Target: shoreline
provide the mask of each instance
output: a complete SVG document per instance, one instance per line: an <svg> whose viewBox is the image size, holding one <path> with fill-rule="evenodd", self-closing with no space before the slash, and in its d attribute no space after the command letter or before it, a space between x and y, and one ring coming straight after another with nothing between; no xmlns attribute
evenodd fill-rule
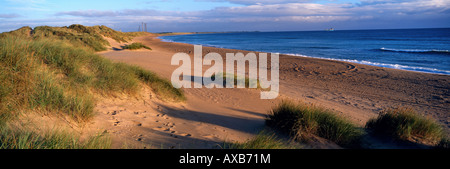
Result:
<svg viewBox="0 0 450 169"><path fill-rule="evenodd" d="M311 62L312 61L316 61L322 63L327 63L332 64L336 63L341 64L345 64L346 70L342 71L338 71L326 70L332 72L326 72L332 76L337 75L345 78L347 76L354 77L348 73L358 74L355 72L360 72L368 69L375 70L380 70L385 71L394 75L409 76L408 80L411 82L418 81L424 81L424 79L429 78L429 81L442 81L441 85L447 87L442 87L443 91L441 97L440 97L435 94L429 101L435 100L436 98L446 105L447 105L447 112L450 112L450 75L421 72L399 69L376 66L350 62L338 60L333 60L324 58L306 57L300 57L292 55L286 54L280 54L280 79L282 75L282 70L287 64L281 63L283 59L293 60L298 61L303 60ZM218 52L222 56L226 56L224 51L228 51L231 53L243 52L245 54L252 52L258 55L260 53L266 53L264 52L253 51L234 49L220 48L207 46L203 46L203 56L210 52ZM306 69L302 71L301 65L297 65L297 67L295 67L290 71L286 71L286 68L284 68L284 72L288 73L297 72L306 72L306 74L313 74L320 75L325 73L320 73L320 71L315 71L309 72ZM164 42L157 36L158 41L162 43L166 43L181 44L184 48L186 45L193 47L192 44L176 42ZM447 124L450 129L450 115L446 113L447 119ZM385 79L389 78L389 74L385 76L381 76L381 79ZM420 90L409 91L413 93L422 91ZM434 93L429 93L428 93L430 97ZM392 80L399 80L401 79L395 78ZM367 77L363 79L369 80ZM437 85L432 85L430 86L434 87ZM293 77L299 77L297 75Z"/></svg>
<svg viewBox="0 0 450 169"><path fill-rule="evenodd" d="M416 72L346 62L312 58L299 57L280 54L280 96L274 100L259 100L259 91L250 89L183 89L187 97L187 102L180 105L157 103L166 110L165 114L172 119L171 123L176 123L178 128L188 128L192 130L182 131L191 134L188 140L179 138L182 144L187 144L191 146L205 148L201 141L194 144L185 142L193 139L206 141L210 145L226 140L243 141L251 138L264 128L264 123L267 112L281 100L286 99L308 102L325 107L348 119L362 128L369 118L376 117L381 110L394 107L410 107L425 116L432 117L445 127L446 133L450 133L450 80L450 76ZM193 58L194 45L174 42L162 42L155 34L147 36L137 37L132 41L142 43L152 48L152 51L144 50L137 51L123 50L112 50L98 53L104 57L116 61L139 66L149 70L169 80L172 73L178 66L171 66L171 59L174 54L180 52L188 53ZM226 53L234 53L241 52L245 54L254 51L249 51L209 47L203 46L203 55L214 51L224 57ZM203 72L209 68L203 65ZM253 52L257 55L262 52Z"/></svg>
<svg viewBox="0 0 450 169"><path fill-rule="evenodd" d="M427 89L436 91L440 89L444 90L440 92L424 92L421 87L416 90L404 88L395 87L396 90L404 90L413 95L413 96L418 94L424 99L423 97L428 96L427 100L421 102L426 102L440 100L440 104L448 105L447 107L441 106L450 112L450 76L446 75L421 72L375 66L349 62L319 58L307 57L301 57L284 54L280 54L280 86L282 82L290 82L285 80L288 77L300 77L297 73L301 74L303 77L314 78L312 81L320 80L325 81L331 76L337 76L340 82L348 80L355 83L357 79L366 80L356 84L361 85L366 82L375 81L376 84L381 85L382 83L376 82L376 80L389 79L390 76L406 76L408 81L403 83L400 78L392 78L389 80L394 80L400 82L395 84L401 84L407 86L411 82L432 87ZM191 44L175 42L164 42L156 35L150 35L152 36L140 37L136 40L152 46L162 47L165 52L170 52L174 54L178 52L182 52L189 53L193 57L193 45ZM223 56L227 53L234 53L241 52L246 54L251 52L257 54L265 52L251 51L203 46L203 56L211 52L215 52ZM433 81L443 87L435 88L437 85L432 85L426 82L431 82ZM446 115L448 120L447 124L450 128L450 116ZM383 88L389 88L389 85L382 85ZM370 76L366 74L357 76L362 73L369 73ZM329 66L337 68L334 71ZM325 66L327 69L321 72L320 69L324 69ZM303 63L307 63L303 66L298 63ZM385 76L381 71L388 73ZM370 77L376 77L374 79L370 80ZM170 75L165 77L170 79ZM286 73L283 79L283 73ZM416 93L422 91L422 94ZM315 65L307 65L312 63ZM346 79L346 77L352 78L350 79ZM419 103L422 101L414 101ZM376 86L370 85L373 87L378 87ZM172 68L176 68L174 65Z"/></svg>
<svg viewBox="0 0 450 169"><path fill-rule="evenodd" d="M450 76L450 71L444 70L434 70L434 68L420 67L410 66L398 64L388 63L382 63L362 60L350 59L340 59L321 57L315 57L302 54L282 53L275 52L281 55L287 55L297 57L304 57L317 59L321 59L335 61L339 61L351 63L360 64L378 67L384 68L388 68L392 69L410 71L412 72L423 73ZM194 45L201 45L205 47L209 47L225 49L238 50L247 51L251 51L251 50L227 48L218 46L211 45L197 44L193 44L181 42L177 42L160 38L160 37L169 36L178 36L194 34L199 34L194 32L193 32L191 33L178 33L180 34L175 33L170 35L164 35L158 36L156 37L162 41L160 42L176 43L180 43ZM274 53L274 52L254 51L252 52L259 53ZM214 34L222 33L223 32L210 32ZM422 70L410 70L412 69L424 69ZM403 68L394 68L396 67L405 67ZM385 66L379 66L381 65L387 65ZM227 33L229 32L225 32L223 33Z"/></svg>

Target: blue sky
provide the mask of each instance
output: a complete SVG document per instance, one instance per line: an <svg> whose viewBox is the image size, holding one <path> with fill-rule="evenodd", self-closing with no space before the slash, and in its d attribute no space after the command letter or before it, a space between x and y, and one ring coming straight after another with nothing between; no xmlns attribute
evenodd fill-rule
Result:
<svg viewBox="0 0 450 169"><path fill-rule="evenodd" d="M336 29L381 29L404 28L423 28L450 27L450 0L129 0L125 1L103 0L83 0L71 1L49 0L0 0L0 32L13 30L25 26L33 27L42 25L57 26L65 26L73 24L96 25L107 25L117 30L130 31L137 31L140 22L148 23L149 31L158 32L217 31L285 31L308 30L322 30L332 27Z"/></svg>

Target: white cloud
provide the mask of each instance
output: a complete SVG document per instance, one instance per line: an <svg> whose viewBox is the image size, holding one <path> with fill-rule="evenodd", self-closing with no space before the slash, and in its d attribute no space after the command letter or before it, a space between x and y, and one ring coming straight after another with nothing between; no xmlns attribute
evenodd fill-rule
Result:
<svg viewBox="0 0 450 169"><path fill-rule="evenodd" d="M21 16L17 14L0 14L0 18L6 19L9 18L16 18Z"/></svg>
<svg viewBox="0 0 450 169"><path fill-rule="evenodd" d="M6 0L6 3L8 3L11 5L11 9L13 10L30 11L50 11L50 10L54 5L54 4L49 2L46 0Z"/></svg>
<svg viewBox="0 0 450 169"><path fill-rule="evenodd" d="M236 4L250 5L254 5L271 4L279 4L292 3L296 3L309 2L314 0L197 0L200 1L204 1L221 2L228 2Z"/></svg>
<svg viewBox="0 0 450 169"><path fill-rule="evenodd" d="M231 2L249 5L234 7L221 7L210 10L192 11L188 12L184 11L164 11L148 9L129 9L114 11L86 10L61 12L56 14L57 18L63 20L65 18L73 23L87 23L91 25L106 24L121 25L125 31L127 29L134 30L135 23L144 22L148 22L153 24L155 28L160 27L165 31L208 31L209 28L243 30L254 29L253 25L258 25L261 30L273 29L280 30L284 30L293 28L298 29L304 28L311 29L323 29L323 26L332 24L335 27L344 27L348 29L368 28L389 28L397 26L414 27L449 27L450 13L450 0L405 0L401 1L385 0L364 0L359 3L354 4L350 3L329 3L321 4L308 1L296 1L296 3L286 3L292 1L284 1L228 0ZM41 25L46 24L45 20Z"/></svg>
<svg viewBox="0 0 450 169"><path fill-rule="evenodd" d="M279 20L286 20L286 18L292 18L292 21L302 21L302 17L306 21L311 21L311 18L315 18L319 21L327 22L331 19L319 19L322 18L340 18L337 20L368 19L374 18L393 17L392 15L404 16L413 15L421 15L425 14L434 15L448 11L450 6L449 1L439 0L394 2L390 0L368 0L363 2L367 3L366 5L344 4L330 3L326 4L310 3L293 3L271 4L255 4L237 7L222 7L211 10L188 12L167 11L147 10L133 10L109 11L86 10L82 11L70 11L57 13L57 15L67 15L81 17L92 17L96 18L101 17L111 17L111 19L119 16L124 17L129 16L129 18L136 17L161 18L165 18L169 21L174 18L179 18L174 21L184 19L193 20L195 17L197 21L216 19L229 20L242 20L246 18L249 20L254 19L262 21L266 18L279 18ZM257 2L252 0L238 1L244 3Z"/></svg>
<svg viewBox="0 0 450 169"><path fill-rule="evenodd" d="M217 11L225 14L242 14L241 17L245 17L247 15L272 16L302 16L309 15L307 16L314 15L320 16L327 15L342 15L349 14L345 8L349 6L348 4L334 4L326 5L310 3L289 3L287 4L278 4L260 5L262 4L256 5L252 5L241 7L237 7L225 8L217 9Z"/></svg>

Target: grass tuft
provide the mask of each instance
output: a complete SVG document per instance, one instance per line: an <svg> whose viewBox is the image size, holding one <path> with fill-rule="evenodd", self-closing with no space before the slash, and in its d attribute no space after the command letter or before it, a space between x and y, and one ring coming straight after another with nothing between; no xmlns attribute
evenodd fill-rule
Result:
<svg viewBox="0 0 450 169"><path fill-rule="evenodd" d="M318 136L334 142L339 145L346 147L358 147L363 132L354 125L345 119L336 115L333 113L323 108L310 104L300 102L296 104L291 101L284 100L277 106L273 108L266 122L266 124L289 134L297 140L302 141L309 141L314 136Z"/></svg>
<svg viewBox="0 0 450 169"><path fill-rule="evenodd" d="M171 82L166 79L163 79L156 75L155 73L148 71L136 66L132 66L131 68L136 76L142 81L151 87L155 93L159 98L163 100L177 102L181 102L186 100L186 98L182 90L174 88L171 83Z"/></svg>
<svg viewBox="0 0 450 169"><path fill-rule="evenodd" d="M76 120L80 121L84 121L88 120L93 117L94 103L93 97L89 95L77 94L72 94L68 92L65 92L62 86L57 84L59 83L48 73L46 74L41 74L37 75L34 90L31 94L29 99L29 103L30 109L34 109L38 108L45 109L48 111L63 112L72 117Z"/></svg>
<svg viewBox="0 0 450 169"><path fill-rule="evenodd" d="M85 140L86 141L81 141L79 137L75 136L73 133L69 133L64 131L58 131L56 130L40 134L29 129L13 129L8 126L1 126L0 129L1 132L0 137L0 149L107 149L111 147L111 143L110 138L106 135L100 135L92 136Z"/></svg>
<svg viewBox="0 0 450 169"><path fill-rule="evenodd" d="M123 49L135 50L144 48L149 50L153 50L151 48L141 43L137 42L133 43L132 44L123 46Z"/></svg>
<svg viewBox="0 0 450 169"><path fill-rule="evenodd" d="M274 133L269 133L265 131L263 131L254 137L254 138L242 143L224 143L224 147L222 148L229 149L290 149L299 148L291 145L291 144L276 137Z"/></svg>
<svg viewBox="0 0 450 169"><path fill-rule="evenodd" d="M397 108L395 109L388 109L381 112L377 118L370 119L366 124L366 128L370 131L376 135L391 137L397 140L403 140L405 141L413 139L418 139L421 141L436 143L443 138L443 127L431 118L427 118L418 114L413 110L409 108Z"/></svg>

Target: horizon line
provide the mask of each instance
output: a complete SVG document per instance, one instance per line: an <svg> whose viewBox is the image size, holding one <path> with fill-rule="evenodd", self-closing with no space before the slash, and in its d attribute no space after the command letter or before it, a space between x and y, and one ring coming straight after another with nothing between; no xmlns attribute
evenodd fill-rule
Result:
<svg viewBox="0 0 450 169"><path fill-rule="evenodd" d="M173 32L175 31L159 32L148 32L151 33L231 33L250 32L248 33L255 32L308 32L321 31L325 31L328 29L315 29L311 30L282 30L278 31L272 30L268 31L252 30L246 30L236 31L238 30L230 31L181 31ZM426 28L427 27L423 28L384 28L364 29L338 29L334 28L334 31L355 31L374 30L403 30L422 29L450 29L450 27L430 27ZM134 31L129 31L132 32Z"/></svg>
<svg viewBox="0 0 450 169"><path fill-rule="evenodd" d="M176 31L156 32L147 32L150 33L229 33L250 32L308 32L321 31L325 31L331 28L333 28L335 32L336 31L354 31L375 30L401 30L422 29L450 29L450 27L424 27L418 28L420 27L406 28L384 28L364 29L341 29L331 27L329 28L320 29L302 30L278 30L280 31L274 30L263 31L259 30L238 30L218 31ZM21 26L16 29L0 32L1 33L3 33L13 31L27 26L32 28L33 29L40 26L38 26L32 27L27 25L25 26ZM67 25L67 26L49 26L51 27L66 27L71 25ZM110 28L117 31L121 31L122 33L121 29L117 30L114 28L108 27ZM135 31L122 31L125 32L137 32ZM39 25L42 26L48 26L50 25ZM99 24L98 26L102 26L102 24ZM73 25L78 23L73 23L75 24L70 24ZM87 25L79 24L85 26ZM97 26L97 25L93 25L93 26Z"/></svg>

